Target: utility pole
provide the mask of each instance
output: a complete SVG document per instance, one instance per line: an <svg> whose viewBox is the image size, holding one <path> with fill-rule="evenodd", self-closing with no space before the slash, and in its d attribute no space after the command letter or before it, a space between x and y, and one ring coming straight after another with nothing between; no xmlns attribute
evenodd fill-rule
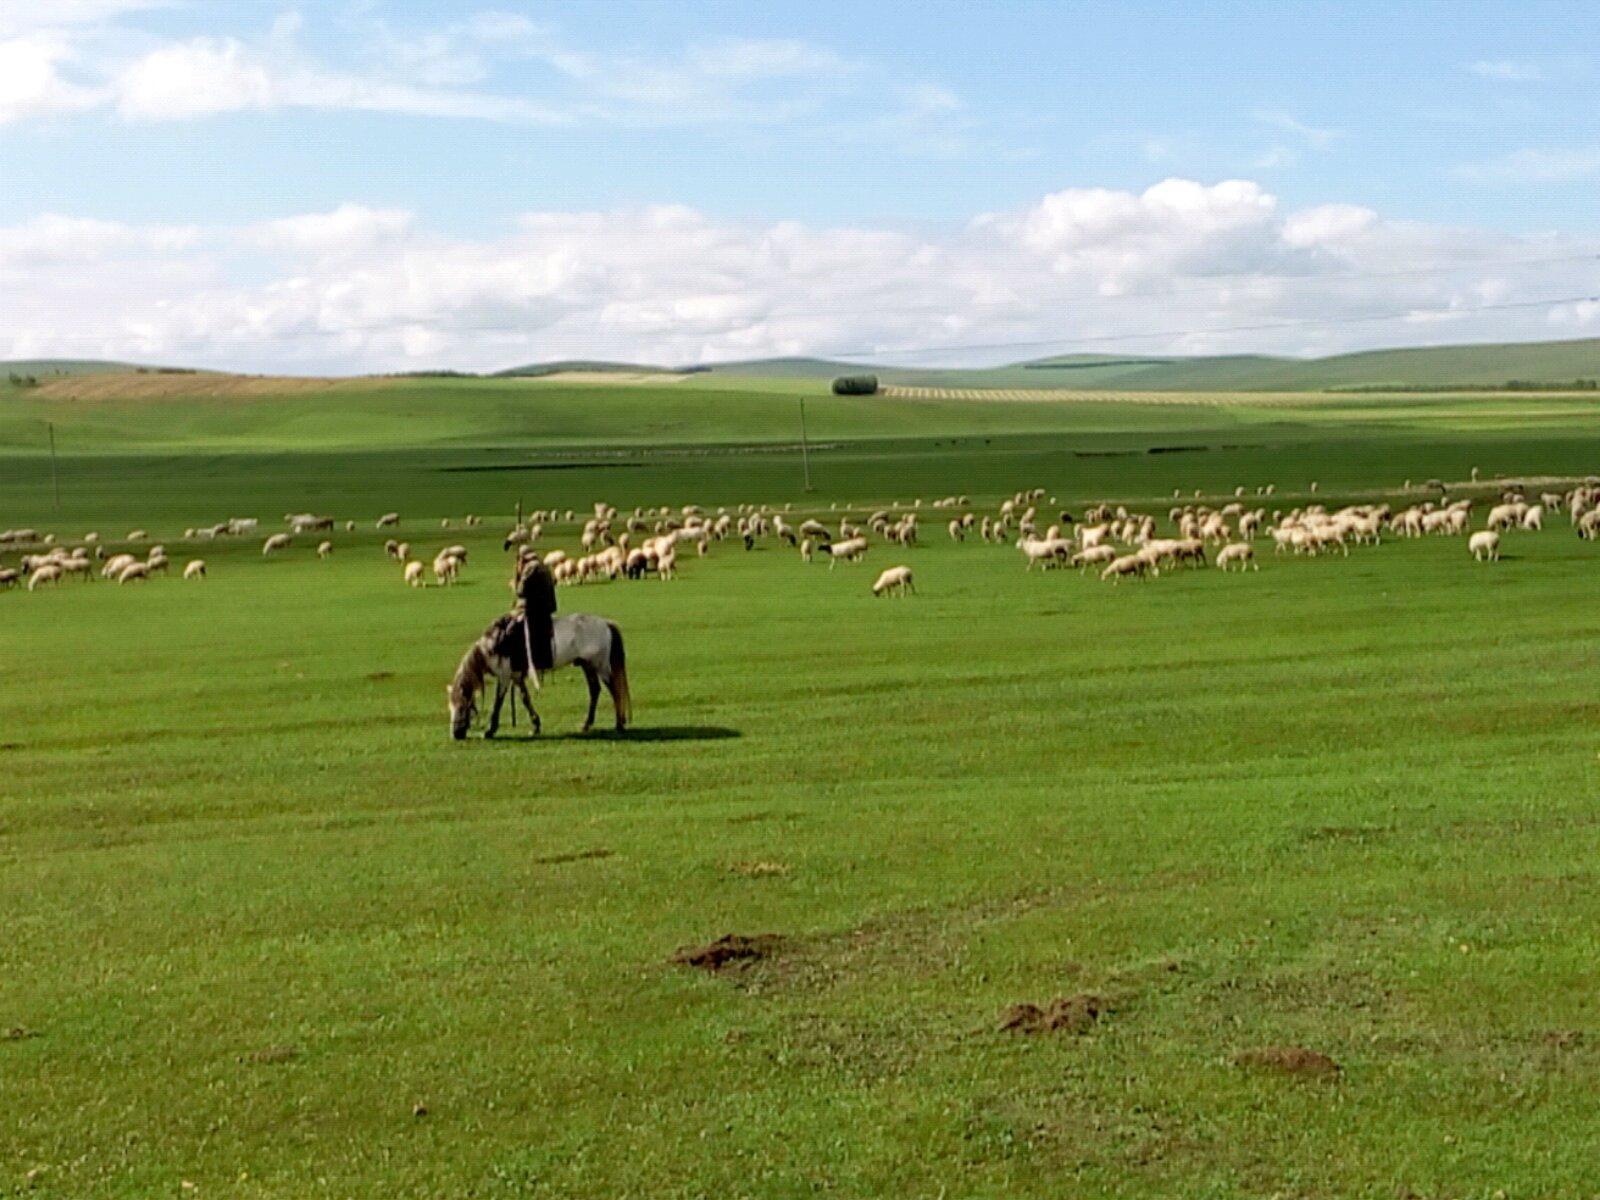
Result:
<svg viewBox="0 0 1600 1200"><path fill-rule="evenodd" d="M55 439L54 434L53 423L46 421L49 440L49 445L51 461L51 473L54 509L59 512L60 505L59 480Z"/></svg>
<svg viewBox="0 0 1600 1200"><path fill-rule="evenodd" d="M804 396L799 398L799 405L804 481L804 492L809 493L813 490L809 469L809 454L806 428Z"/></svg>

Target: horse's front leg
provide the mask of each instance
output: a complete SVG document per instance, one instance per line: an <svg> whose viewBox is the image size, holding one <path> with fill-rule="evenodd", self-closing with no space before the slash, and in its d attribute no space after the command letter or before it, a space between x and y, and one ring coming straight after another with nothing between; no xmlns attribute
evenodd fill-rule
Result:
<svg viewBox="0 0 1600 1200"><path fill-rule="evenodd" d="M532 704L528 690L525 676L519 676L516 680L516 685L519 691L526 710L530 719L533 735L539 735L542 727L539 715Z"/></svg>
<svg viewBox="0 0 1600 1200"><path fill-rule="evenodd" d="M589 702L587 714L583 727L582 732L587 733L592 729L596 713L597 704L601 689L597 670L587 662L580 664L584 673L589 693Z"/></svg>
<svg viewBox="0 0 1600 1200"><path fill-rule="evenodd" d="M493 707L488 725L485 734L486 739L495 737L498 730L502 707L506 693L506 688L503 681L497 680L496 685L496 693Z"/></svg>

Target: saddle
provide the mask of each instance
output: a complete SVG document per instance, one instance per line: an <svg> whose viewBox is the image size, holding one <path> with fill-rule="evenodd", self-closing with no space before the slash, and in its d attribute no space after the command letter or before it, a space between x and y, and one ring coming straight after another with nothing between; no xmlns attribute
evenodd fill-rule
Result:
<svg viewBox="0 0 1600 1200"><path fill-rule="evenodd" d="M553 623L547 613L541 624L536 613L531 622L527 614L513 611L497 618L485 632L484 636L490 644L495 655L516 662L528 662L532 671L551 671L554 665L553 640Z"/></svg>

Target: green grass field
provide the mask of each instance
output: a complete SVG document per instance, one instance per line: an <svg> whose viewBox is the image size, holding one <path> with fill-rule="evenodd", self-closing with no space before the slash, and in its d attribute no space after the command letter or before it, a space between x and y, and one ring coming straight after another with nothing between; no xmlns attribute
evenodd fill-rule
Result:
<svg viewBox="0 0 1600 1200"><path fill-rule="evenodd" d="M174 551L184 526L306 508L362 520L321 563L308 541L265 561L258 538L204 547L210 580L0 593L0 1078L0 1195L87 1197L801 1196L1568 1197L1593 1191L1600 1124L1600 818L1594 805L1600 756L1600 552L1556 516L1541 534L1509 534L1498 566L1474 566L1459 538L1387 543L1335 559L1262 558L1260 573L1183 572L1116 588L1072 572L1028 573L1012 547L950 543L929 511L919 549L875 545L862 567L833 569L732 541L682 565L679 580L564 589L562 610L602 612L626 630L637 717L632 735L581 737L582 679L557 675L541 696L545 737L449 741L443 689L463 648L510 600L499 539L513 507L765 502L821 511L968 492L981 512L1018 487L1043 486L1071 508L1108 496L1164 513L1173 492L1277 484L1275 503L1385 494L1429 477L1583 475L1600 468L1600 434L1583 397L1349 397L1297 407L808 402L815 493L802 493L792 394L755 387L571 388L521 381L411 381L367 390L230 403L91 405L0 395L0 524L115 536L141 525ZM406 590L370 523L392 507L421 553L460 539L473 551L462 586ZM769 959L713 973L672 963L675 951L728 933L779 936ZM1010 1005L1094 996L1099 1017L1082 1028L1029 1035L999 1029ZM1239 1061L1269 1047L1305 1047L1337 1062L1336 1078ZM914 566L917 596L874 602L867 584L893 561ZM43 420L58 426L60 510L39 436ZM438 528L470 511L487 515L480 531Z"/></svg>

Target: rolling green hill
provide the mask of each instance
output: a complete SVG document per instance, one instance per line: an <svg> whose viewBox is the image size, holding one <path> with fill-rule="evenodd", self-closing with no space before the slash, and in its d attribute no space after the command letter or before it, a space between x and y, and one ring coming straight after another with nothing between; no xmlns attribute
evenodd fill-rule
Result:
<svg viewBox="0 0 1600 1200"><path fill-rule="evenodd" d="M711 374L728 376L821 378L853 371L873 370L885 384L979 388L1088 388L1137 391L1303 391L1372 387L1493 387L1520 380L1559 384L1600 377L1600 338L1547 342L1462 345L1370 351L1313 359L1281 358L1257 355L1182 357L1091 355L1056 356L989 368L911 368L808 359L771 359L714 365Z"/></svg>

